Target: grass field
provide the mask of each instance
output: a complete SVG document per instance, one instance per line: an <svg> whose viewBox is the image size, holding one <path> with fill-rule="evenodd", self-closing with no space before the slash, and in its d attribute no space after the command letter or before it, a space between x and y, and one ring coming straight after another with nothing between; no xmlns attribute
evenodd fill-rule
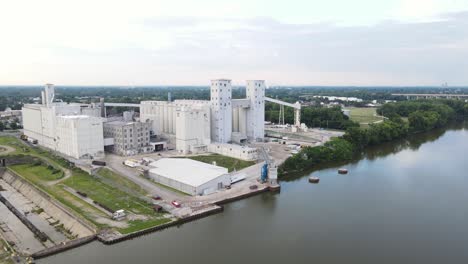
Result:
<svg viewBox="0 0 468 264"><path fill-rule="evenodd" d="M13 264L13 260L10 257L11 252L9 252L5 249L7 249L6 241L5 243L1 237L0 238L0 264Z"/></svg>
<svg viewBox="0 0 468 264"><path fill-rule="evenodd" d="M134 191L142 195L147 195L148 193L142 188L137 184L130 180L106 168L102 168L96 173L100 176L106 179L111 181L117 185L122 186L129 189Z"/></svg>
<svg viewBox="0 0 468 264"><path fill-rule="evenodd" d="M90 205L84 201L64 190L61 184L51 185L47 184L51 176L49 175L45 175L47 167L43 166L32 166L28 164L22 165L15 165L9 166L9 168L56 199L77 213L77 214L82 216L97 227L107 227L106 225L102 225L95 221L96 217L105 217L106 215L99 210ZM39 175L35 175L37 171L39 171ZM39 169L35 167L40 167Z"/></svg>
<svg viewBox="0 0 468 264"><path fill-rule="evenodd" d="M68 168L70 163L63 158L53 154L49 151L36 147L31 147L27 145L22 142L17 138L12 136L0 136L0 145L6 145L11 147L15 149L15 151L7 155L16 155L20 154L24 155L28 155L40 158L46 161L52 165L58 168ZM2 156L2 153L0 153L0 156Z"/></svg>
<svg viewBox="0 0 468 264"><path fill-rule="evenodd" d="M245 161L225 156L217 154L212 154L214 155L207 155L188 157L188 158L206 163L213 164L213 162L216 162L216 165L219 166L227 168L229 172L236 170L240 170L247 167L254 165L256 163L253 161Z"/></svg>
<svg viewBox="0 0 468 264"><path fill-rule="evenodd" d="M80 173L74 172L73 176L63 181L63 184L81 192L85 193L92 199L106 206L115 211L120 209L124 209L139 214L152 214L152 209L150 204L138 198L128 194L116 188L110 186L100 181L87 173Z"/></svg>
<svg viewBox="0 0 468 264"><path fill-rule="evenodd" d="M16 165L10 167L10 168L36 185L79 214L100 228L109 227L96 221L96 217L106 217L106 215L99 211L99 210L63 189L63 185L67 186L87 194L88 197L108 207L113 210L123 209L130 212L148 217L149 219L145 221L129 221L129 227L118 230L124 233L132 232L164 223L170 221L170 219L163 218L161 214L153 211L151 204L116 188L108 185L88 174L80 171L74 171L71 177L66 179L59 184L49 186L45 183L51 178L46 173L48 169L44 166ZM126 182L117 175L110 173L106 175L120 182ZM34 172L39 172L40 177ZM127 181L126 185L131 185Z"/></svg>
<svg viewBox="0 0 468 264"><path fill-rule="evenodd" d="M152 227L160 225L166 223L170 222L171 220L167 218L159 217L160 218L155 218L148 220L142 221L144 220L138 220L130 221L128 222L129 226L126 228L120 228L118 229L120 233L125 234L131 233L134 232Z"/></svg>
<svg viewBox="0 0 468 264"><path fill-rule="evenodd" d="M62 185L56 185L49 187L45 190L60 202L70 208L78 214L99 228L105 228L109 227L108 225L99 223L99 222L95 220L99 217L107 217L103 212L72 194L65 190Z"/></svg>
<svg viewBox="0 0 468 264"><path fill-rule="evenodd" d="M4 145L12 147L16 149L16 151L12 153L9 154L11 155L20 154L24 154L22 153L26 152L22 149L23 145L18 139L12 136L3 136L1 137L0 138L0 145ZM2 155L1 152L0 155Z"/></svg>
<svg viewBox="0 0 468 264"><path fill-rule="evenodd" d="M5 145L13 147L16 151L8 155L15 155L22 154L40 158L45 162L52 165L53 168L40 164L26 164L9 166L8 167L68 207L99 228L106 228L110 226L99 223L98 218L108 218L108 216L96 208L85 201L65 190L64 185L87 194L88 197L100 203L113 210L123 209L132 213L145 216L148 220L128 221L128 227L118 230L123 233L129 233L165 223L170 221L170 219L164 218L161 213L155 213L152 208L152 205L139 197L147 194L145 190L133 182L107 169L102 169L97 173L103 180L92 176L82 170L71 167L68 161L55 155L50 152L38 147L31 147L24 144L19 139L8 136L0 136L0 145ZM51 182L63 178L63 170L70 170L72 176L57 183ZM54 168L61 170L54 174ZM106 184L109 180L113 184ZM122 190L132 190L128 192Z"/></svg>
<svg viewBox="0 0 468 264"><path fill-rule="evenodd" d="M148 217L148 220L136 220L127 222L129 226L126 228L118 228L119 232L125 234L133 232L166 223L170 221L170 219L164 218L161 213L154 212L151 204L119 189L108 185L95 178L92 176L85 173L74 173L72 177L67 179L62 183L74 189L85 193L92 199L114 210L125 209L123 210ZM126 188L139 189L136 184L106 169L106 170L100 172L100 174L115 180L118 183L126 185Z"/></svg>
<svg viewBox="0 0 468 264"><path fill-rule="evenodd" d="M37 184L41 184L45 181L52 181L57 180L63 178L63 173L64 172L60 171L56 173L45 165L23 164L21 165L14 165L10 166L10 168L19 174L24 176L25 177L26 177L31 181Z"/></svg>
<svg viewBox="0 0 468 264"><path fill-rule="evenodd" d="M350 119L361 124L367 124L375 122L382 120L382 119L383 118L376 116L376 108L346 108L351 111L350 112Z"/></svg>

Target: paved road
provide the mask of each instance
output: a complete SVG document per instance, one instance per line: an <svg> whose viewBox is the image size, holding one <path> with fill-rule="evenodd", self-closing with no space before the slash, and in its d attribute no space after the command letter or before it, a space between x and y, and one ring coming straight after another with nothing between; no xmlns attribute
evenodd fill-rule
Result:
<svg viewBox="0 0 468 264"><path fill-rule="evenodd" d="M122 158L116 155L110 154L106 154L105 160L109 169L113 170L123 176L131 180L137 184L142 188L152 195L160 195L163 199L168 201L177 200L180 196L164 188L158 186L154 183L140 176L140 172L136 169L128 167L122 164Z"/></svg>

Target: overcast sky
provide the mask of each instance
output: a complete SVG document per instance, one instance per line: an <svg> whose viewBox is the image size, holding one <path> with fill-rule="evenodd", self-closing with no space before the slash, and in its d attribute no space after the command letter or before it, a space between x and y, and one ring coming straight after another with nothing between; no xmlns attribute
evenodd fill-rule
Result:
<svg viewBox="0 0 468 264"><path fill-rule="evenodd" d="M58 0L0 0L0 84L34 85L50 82L59 85L207 85L212 78L231 78L235 84L243 84L245 79L265 79L269 85L439 85L446 82L450 85L468 86L468 0L233 0L229 1L215 0L82 0L78 1Z"/></svg>

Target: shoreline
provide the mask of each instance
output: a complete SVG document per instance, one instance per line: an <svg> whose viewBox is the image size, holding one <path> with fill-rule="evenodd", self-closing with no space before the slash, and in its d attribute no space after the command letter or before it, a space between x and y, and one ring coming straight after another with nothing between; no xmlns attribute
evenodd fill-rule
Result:
<svg viewBox="0 0 468 264"><path fill-rule="evenodd" d="M347 159L335 160L330 160L322 161L309 167L303 167L298 169L290 170L284 170L278 171L278 180L286 180L306 175L323 168L333 167L337 164L346 164L360 159L364 157L368 151L390 144L397 142L405 141L409 141L415 136L433 133L439 131L445 131L451 128L464 125L467 119L455 119L445 125L440 127L436 127L427 131L414 131L402 137L393 139L389 141L384 141L374 145L369 145L365 146L361 149L357 149L353 150L352 156ZM292 157L290 157L284 161L280 167ZM346 140L344 137L346 134L339 138ZM302 152L300 152L295 155L298 155Z"/></svg>
<svg viewBox="0 0 468 264"><path fill-rule="evenodd" d="M81 246L97 240L105 245L111 245L136 238L142 236L170 228L175 227L207 217L216 214L224 212L224 205L237 201L249 198L260 194L269 192L276 193L280 192L280 186L279 184L275 186L264 185L260 188L240 195L224 199L215 203L206 210L191 215L168 223L153 227L127 234L118 236L113 236L112 233L108 233L108 230L103 230L94 235L70 241L66 244L46 249L32 254L31 257L34 259L39 259L44 258L64 252Z"/></svg>

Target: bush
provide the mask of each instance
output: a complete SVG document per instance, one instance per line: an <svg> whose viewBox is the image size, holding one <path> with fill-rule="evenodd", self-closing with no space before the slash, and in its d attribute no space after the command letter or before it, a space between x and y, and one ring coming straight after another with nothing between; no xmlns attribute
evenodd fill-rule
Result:
<svg viewBox="0 0 468 264"><path fill-rule="evenodd" d="M298 154L294 155L286 160L279 168L280 174L289 171L298 171L311 168L316 165L321 163L338 161L349 160L353 157L354 149L352 144L346 140L341 138L335 138L321 146L315 147L306 147L302 148Z"/></svg>

